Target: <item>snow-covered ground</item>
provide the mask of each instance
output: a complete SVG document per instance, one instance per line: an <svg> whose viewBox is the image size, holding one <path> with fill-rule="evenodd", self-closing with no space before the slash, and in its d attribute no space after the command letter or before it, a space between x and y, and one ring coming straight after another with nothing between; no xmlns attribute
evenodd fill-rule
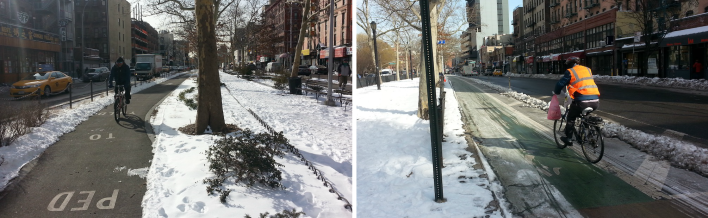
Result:
<svg viewBox="0 0 708 218"><path fill-rule="evenodd" d="M498 182L489 182L495 177L490 169L473 169L474 165L478 164L473 153L465 150L468 146L458 105L454 92L446 82L446 102L444 134L446 142L443 142L443 163L446 167L442 169L443 193L448 202L442 203L434 203L433 176L429 121L419 119L416 115L418 99L418 88L419 78L382 84L381 90L371 87L357 89L356 95L358 100L355 108L357 121L357 196L357 217L486 217L500 217L508 213L504 201L500 199L495 199L494 194L502 189Z"/></svg>
<svg viewBox="0 0 708 218"><path fill-rule="evenodd" d="M615 137L627 143L640 150L662 159L670 161L672 165L693 171L708 177L708 149L698 147L691 143L685 142L666 136L648 134L641 131L626 127L619 124L605 121L603 132L604 137ZM525 106L536 108L547 111L550 103L529 96L525 94L512 91L506 87L501 86L477 79L472 78L473 81L482 84L498 91L503 95L509 96L525 103ZM706 81L691 80L697 83ZM637 82L650 80L639 80L631 80Z"/></svg>
<svg viewBox="0 0 708 218"><path fill-rule="evenodd" d="M147 192L143 200L144 217L243 217L247 214L253 217L258 217L260 213L268 212L272 214L293 209L305 212L307 217L352 217L352 213L345 208L345 202L338 199L301 160L288 151L283 158L275 158L277 162L282 164L284 190L274 190L258 186L249 188L230 182L224 183L225 187L232 190L225 204L221 203L218 196L206 194L206 185L202 181L213 176L209 171L205 152L218 136L208 135L190 136L174 130L195 121L196 111L190 109L177 99L178 92L191 87L196 87L196 83L190 79L181 84L158 108L158 112L154 117L152 123L157 136L153 146L154 158L147 177ZM296 147L305 158L311 162L344 198L353 204L352 167L352 110L344 111L342 107L329 107L317 102L310 96L281 95L282 92L265 85L247 81L221 72L221 80L228 88L222 88L222 100L227 123L234 124L243 129L250 129L257 133L268 131L248 112L249 108L271 127L277 131L282 131L291 144ZM195 93L185 95L191 98Z"/></svg>
<svg viewBox="0 0 708 218"><path fill-rule="evenodd" d="M654 78L631 76L617 76L595 75L592 78L597 82L601 82L636 85L661 87L672 88L681 88L695 90L708 90L708 80L703 79L693 80L689 80L681 78ZM504 76L519 77L554 79L560 79L561 74L518 74L508 73Z"/></svg>
<svg viewBox="0 0 708 218"><path fill-rule="evenodd" d="M18 138L10 146L0 147L0 177L0 191L4 190L10 180L16 177L23 166L40 155L50 146L57 142L61 136L74 130L76 126L107 106L113 103L113 97L111 95L102 97L95 97L93 102L86 100L76 103L73 109L66 108L55 111L55 115L48 119L44 124L39 127L32 128L32 132ZM135 93L182 74L176 74L168 78L160 78L151 83L146 83L132 88L131 92Z"/></svg>

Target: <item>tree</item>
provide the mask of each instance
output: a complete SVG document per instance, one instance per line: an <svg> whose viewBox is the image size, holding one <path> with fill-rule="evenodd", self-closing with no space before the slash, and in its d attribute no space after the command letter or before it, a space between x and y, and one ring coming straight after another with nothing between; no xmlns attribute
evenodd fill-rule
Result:
<svg viewBox="0 0 708 218"><path fill-rule="evenodd" d="M422 32L421 19L421 13L428 13L430 17L431 31L431 39L434 43L438 40L439 32L442 33L446 23L439 23L439 21L445 22L449 20L452 21L461 19L447 19L454 17L456 6L447 0L430 0L428 9L421 9L418 0L410 1L386 0L376 0L379 5L387 12L394 14L414 29ZM419 62L420 73L418 109L418 117L425 120L429 119L428 114L429 109L427 96L426 81L427 80L425 70L426 68L424 60ZM439 79L437 72L442 72L442 65L438 58L434 58L434 70L433 74L436 81ZM437 46L433 46L431 54L437 57ZM424 54L422 46L419 53Z"/></svg>
<svg viewBox="0 0 708 218"><path fill-rule="evenodd" d="M297 45L295 49L294 60L291 68L291 72L290 77L293 78L298 78L298 68L301 61L301 53L307 28L309 22L317 16L315 16L310 14L310 10L312 6L311 0L305 0L305 6L303 10L302 16L302 20L299 32ZM294 90L292 86L290 90ZM335 21L330 21L333 22ZM334 54L329 54L332 55Z"/></svg>
<svg viewBox="0 0 708 218"><path fill-rule="evenodd" d="M367 42L370 48L374 48L373 34L373 30L371 24L375 20L379 20L376 31L378 37L385 35L390 32L396 30L396 28L386 28L385 23L392 14L391 13L387 14L376 13L372 14L371 11L372 8L376 9L376 7L370 4L369 0L363 0L361 6L357 8L357 25L361 27L364 31L369 40ZM381 84L380 69L374 69L374 72L377 76L378 83ZM370 49L372 64L376 62L375 57L375 53L374 49ZM378 15L381 17L374 17L374 15ZM378 64L384 63L383 61ZM357 61L361 61L358 58Z"/></svg>
<svg viewBox="0 0 708 218"><path fill-rule="evenodd" d="M216 36L217 22L222 13L237 0L196 0L192 1L184 0L151 0L148 4L152 14L165 14L172 15L171 17L180 19L177 23L187 24L192 23L196 24L197 43L196 44L199 69L198 86L198 101L195 134L203 134L207 127L211 127L213 132L223 132L226 128L223 111L220 80L218 70L217 40ZM194 11L190 14L184 11Z"/></svg>

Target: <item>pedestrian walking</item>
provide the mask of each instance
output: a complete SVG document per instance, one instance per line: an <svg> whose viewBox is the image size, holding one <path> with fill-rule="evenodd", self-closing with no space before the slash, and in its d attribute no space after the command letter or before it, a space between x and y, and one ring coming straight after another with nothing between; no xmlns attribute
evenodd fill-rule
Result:
<svg viewBox="0 0 708 218"><path fill-rule="evenodd" d="M700 63L698 59L696 59L695 62L692 67L694 68L694 72L693 70L691 74L692 79L699 79L703 77L702 73L702 69L703 67L701 63Z"/></svg>
<svg viewBox="0 0 708 218"><path fill-rule="evenodd" d="M348 80L349 77L351 73L351 69L347 60L344 60L342 64L340 64L337 68L337 72L339 72L339 88L342 89L346 88L346 87Z"/></svg>

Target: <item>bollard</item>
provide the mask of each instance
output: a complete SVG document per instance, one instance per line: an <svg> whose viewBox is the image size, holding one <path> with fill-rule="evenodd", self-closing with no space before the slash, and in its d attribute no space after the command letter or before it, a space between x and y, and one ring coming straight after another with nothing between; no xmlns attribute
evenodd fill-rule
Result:
<svg viewBox="0 0 708 218"><path fill-rule="evenodd" d="M73 83L70 83L69 86L70 92L69 90L70 100L70 109L73 109L72 100L73 102Z"/></svg>
<svg viewBox="0 0 708 218"><path fill-rule="evenodd" d="M511 89L510 80L511 77L509 75L508 79L509 83L509 89Z"/></svg>
<svg viewBox="0 0 708 218"><path fill-rule="evenodd" d="M109 94L108 80L106 80L106 85L105 83L106 87L106 96L110 95Z"/></svg>
<svg viewBox="0 0 708 218"><path fill-rule="evenodd" d="M93 82L94 81L90 80L90 90L91 100L93 103Z"/></svg>

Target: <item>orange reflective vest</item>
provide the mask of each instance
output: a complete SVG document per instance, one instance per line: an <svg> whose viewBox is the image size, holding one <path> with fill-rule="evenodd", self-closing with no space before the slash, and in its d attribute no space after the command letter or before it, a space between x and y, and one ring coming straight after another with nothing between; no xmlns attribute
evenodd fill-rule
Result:
<svg viewBox="0 0 708 218"><path fill-rule="evenodd" d="M572 68L568 69L570 71L571 77L570 83L567 87L571 98L575 98L574 94L577 92L583 95L595 95L600 96L599 90L592 77L591 69L581 65L577 65Z"/></svg>

